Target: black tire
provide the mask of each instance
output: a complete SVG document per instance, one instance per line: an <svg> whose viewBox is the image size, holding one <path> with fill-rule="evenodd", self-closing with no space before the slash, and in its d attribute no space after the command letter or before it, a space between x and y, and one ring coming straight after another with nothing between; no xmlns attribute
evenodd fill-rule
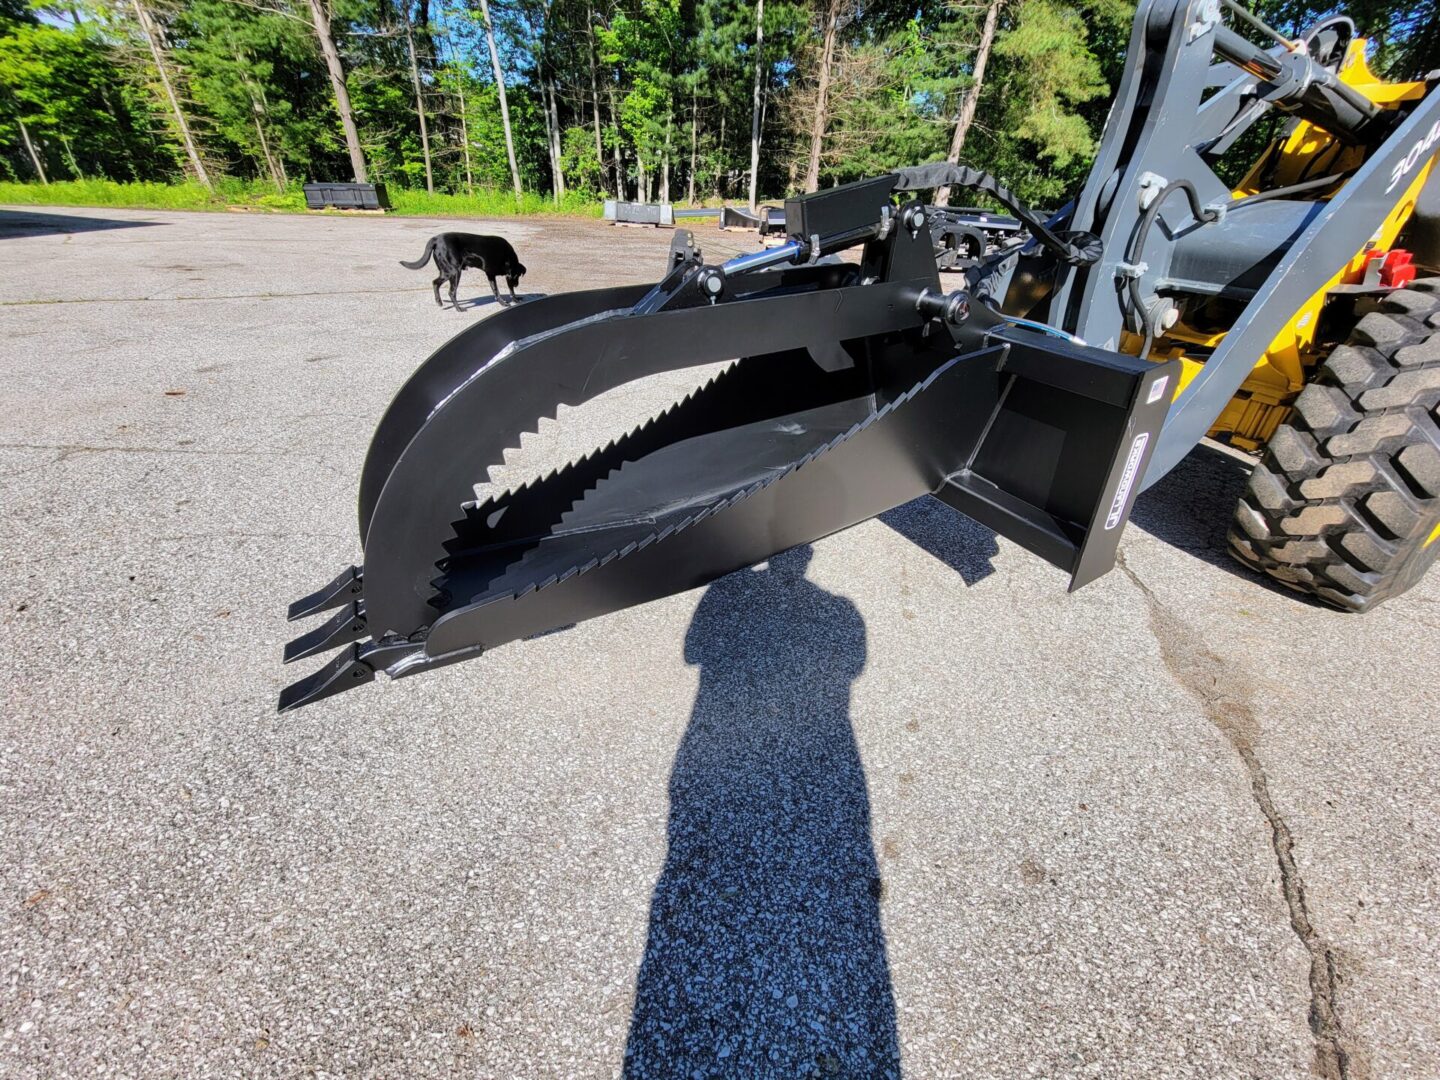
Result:
<svg viewBox="0 0 1440 1080"><path fill-rule="evenodd" d="M1430 278L1391 293L1357 323L1346 344L1336 347L1297 399L1290 418L1276 429L1240 500L1228 539L1239 560L1284 584L1344 610L1363 612L1415 585L1440 553L1440 304L1440 278Z"/></svg>

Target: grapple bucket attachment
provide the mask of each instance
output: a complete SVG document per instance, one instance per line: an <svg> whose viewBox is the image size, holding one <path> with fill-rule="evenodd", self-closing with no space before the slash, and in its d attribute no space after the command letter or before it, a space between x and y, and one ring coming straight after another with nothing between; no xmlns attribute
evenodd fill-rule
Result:
<svg viewBox="0 0 1440 1080"><path fill-rule="evenodd" d="M1168 403L1173 367L1098 350L1014 325L960 293L942 295L920 204L893 207L889 176L794 200L785 208L793 239L782 247L707 267L686 233L679 235L659 284L573 293L513 306L467 329L439 350L403 387L379 424L361 476L359 512L364 562L290 608L292 620L334 610L329 620L286 646L286 662L344 646L326 667L284 690L282 712L372 680L378 670L397 678L476 656L488 649L688 589L931 493L1066 570L1076 587L1107 570ZM640 378L710 364L726 364L710 382L624 437L517 489L476 503L473 490L542 419ZM830 253L861 244L859 262L842 262Z"/></svg>

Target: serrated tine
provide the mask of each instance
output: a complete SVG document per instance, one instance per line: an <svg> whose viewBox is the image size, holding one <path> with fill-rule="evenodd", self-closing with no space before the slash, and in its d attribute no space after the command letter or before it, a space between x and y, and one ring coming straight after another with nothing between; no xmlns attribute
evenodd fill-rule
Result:
<svg viewBox="0 0 1440 1080"><path fill-rule="evenodd" d="M668 540L711 516L725 511L800 470L876 423L923 392L937 376L937 371L867 416L782 469L733 493L729 496L700 508L685 517L639 539L630 541L622 547L556 574L549 575L544 581L528 585L513 596L518 599L532 591L539 591L580 576L596 568Z"/></svg>
<svg viewBox="0 0 1440 1080"><path fill-rule="evenodd" d="M629 461L645 455L651 449L645 439L674 439L674 433L667 433L666 426L679 420L690 410L714 397L721 402L726 391L740 396L744 388L741 375L762 379L766 373L759 367L743 360L734 362L669 407L596 450L506 492L497 493L467 508L464 516L452 524L452 536L443 546L451 554L478 550L499 541L496 530L511 541L532 533L537 535L553 522L557 511L565 514ZM528 505L527 500L543 497L545 488L568 478L577 481L546 503ZM492 522L490 518L498 512L503 515ZM515 522L517 508L521 522Z"/></svg>

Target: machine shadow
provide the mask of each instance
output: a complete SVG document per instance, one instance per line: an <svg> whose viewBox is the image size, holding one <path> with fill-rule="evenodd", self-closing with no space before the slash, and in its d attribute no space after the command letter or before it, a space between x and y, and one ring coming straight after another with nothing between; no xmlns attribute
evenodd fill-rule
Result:
<svg viewBox="0 0 1440 1080"><path fill-rule="evenodd" d="M879 520L958 573L967 586L972 586L995 572L992 561L999 552L997 533L955 510L939 499L931 496L923 496L879 515Z"/></svg>
<svg viewBox="0 0 1440 1080"><path fill-rule="evenodd" d="M1250 471L1247 464L1216 447L1201 443L1164 477L1137 499L1131 515L1131 523L1160 540L1216 566L1251 577L1228 553L1227 536L1236 505L1245 487Z"/></svg>
<svg viewBox="0 0 1440 1080"><path fill-rule="evenodd" d="M1321 606L1313 597L1286 588L1270 578L1248 569L1229 553L1227 536L1235 508L1250 475L1251 464L1214 446L1201 442L1164 477L1136 500L1130 523L1158 539L1248 582L1298 602Z"/></svg>
<svg viewBox="0 0 1440 1080"><path fill-rule="evenodd" d="M0 209L0 239L24 236L29 237L53 234L65 234L117 229L163 226L164 222L108 219L8 209Z"/></svg>
<svg viewBox="0 0 1440 1080"><path fill-rule="evenodd" d="M804 545L774 557L765 569L741 570L710 585L686 635L685 660L700 667L700 689L671 773L667 859L652 896L647 944L640 967L624 1065L626 1078L722 1076L766 1077L838 1076L899 1077L900 1070L893 996L879 908L882 886L872 842L867 787L850 719L851 685L866 663L866 630L855 605L804 578L813 549Z"/></svg>

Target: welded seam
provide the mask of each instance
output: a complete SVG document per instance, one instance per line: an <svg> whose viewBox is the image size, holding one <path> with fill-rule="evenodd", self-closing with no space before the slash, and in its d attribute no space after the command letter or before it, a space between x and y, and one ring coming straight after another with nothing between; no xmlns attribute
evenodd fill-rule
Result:
<svg viewBox="0 0 1440 1080"><path fill-rule="evenodd" d="M1164 606L1119 553L1116 564L1141 593L1146 602L1151 632L1160 647L1162 659L1175 682L1201 704L1210 720L1235 750L1247 773L1253 798L1270 829L1272 846L1279 871L1282 896L1287 906L1291 928L1309 955L1309 1024L1315 1043L1314 1071L1325 1080L1361 1080L1353 1051L1337 1009L1337 975L1333 949L1315 927L1308 907L1304 882L1294 856L1294 836L1271 795L1267 774L1253 747L1258 728L1246 696L1234 688L1244 684L1219 656L1200 643L1203 639Z"/></svg>

